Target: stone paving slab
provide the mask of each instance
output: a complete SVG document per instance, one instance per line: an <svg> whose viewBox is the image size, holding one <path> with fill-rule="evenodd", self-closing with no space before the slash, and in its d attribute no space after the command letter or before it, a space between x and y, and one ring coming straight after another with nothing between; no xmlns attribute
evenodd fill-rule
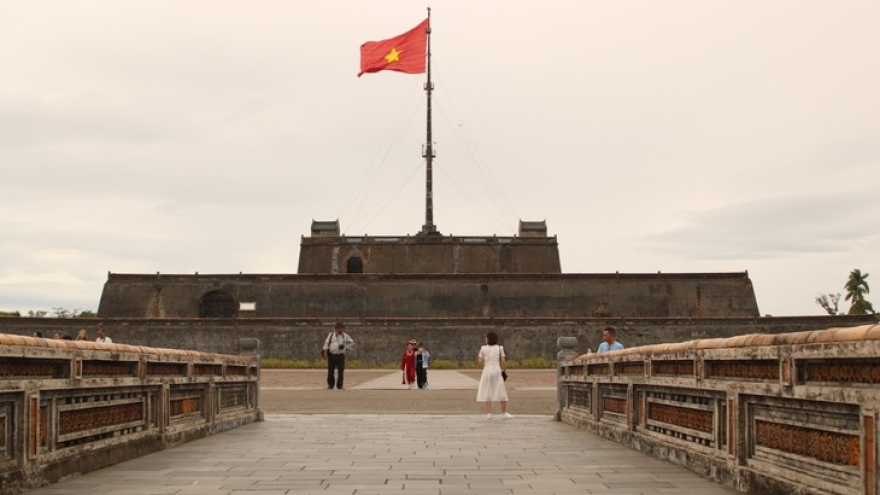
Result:
<svg viewBox="0 0 880 495"><path fill-rule="evenodd" d="M27 495L95 495L112 494L135 495L425 495L567 495L571 494L636 495L670 494L691 495L732 495L737 493L670 463L634 451L574 427L553 421L550 415L521 415L509 420L473 414L318 414L300 415L268 414L265 422L251 424L28 492Z"/></svg>
<svg viewBox="0 0 880 495"><path fill-rule="evenodd" d="M477 390L479 381L458 371L452 370L431 370L428 374L428 391L433 390ZM390 372L385 375L371 380L353 387L354 389L375 390L398 390L408 388L402 382L402 372Z"/></svg>

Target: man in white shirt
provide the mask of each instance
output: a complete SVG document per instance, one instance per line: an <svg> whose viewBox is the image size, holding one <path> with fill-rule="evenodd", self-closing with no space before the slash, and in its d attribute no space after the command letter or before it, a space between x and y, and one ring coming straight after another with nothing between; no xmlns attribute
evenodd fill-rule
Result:
<svg viewBox="0 0 880 495"><path fill-rule="evenodd" d="M345 359L345 353L348 348L354 344L353 339L344 332L345 325L341 322L337 322L335 326L335 331L330 333L324 341L322 352L323 357L328 360L328 372L327 379L328 389L332 390L334 387L340 390L344 390L343 383L344 379ZM334 369L338 369L338 377L334 378Z"/></svg>
<svg viewBox="0 0 880 495"><path fill-rule="evenodd" d="M112 341L110 337L106 336L106 332L103 328L99 328L97 334L99 335L96 339L96 343L104 343L108 344L112 343Z"/></svg>

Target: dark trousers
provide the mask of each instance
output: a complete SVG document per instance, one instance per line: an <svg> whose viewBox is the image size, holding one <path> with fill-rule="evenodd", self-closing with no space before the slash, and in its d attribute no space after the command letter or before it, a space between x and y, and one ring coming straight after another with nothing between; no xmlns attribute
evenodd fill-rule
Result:
<svg viewBox="0 0 880 495"><path fill-rule="evenodd" d="M427 369L417 365L416 370L417 380L417 384L419 389L424 389L427 384Z"/></svg>
<svg viewBox="0 0 880 495"><path fill-rule="evenodd" d="M345 354L328 354L328 371L327 380L328 388L331 389L335 387L341 389L343 388L345 364ZM338 369L338 378L334 379L334 369Z"/></svg>

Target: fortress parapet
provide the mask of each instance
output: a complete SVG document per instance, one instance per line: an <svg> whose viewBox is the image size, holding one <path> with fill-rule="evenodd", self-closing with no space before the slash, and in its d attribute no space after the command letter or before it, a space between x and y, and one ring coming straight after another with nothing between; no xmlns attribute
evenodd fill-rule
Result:
<svg viewBox="0 0 880 495"><path fill-rule="evenodd" d="M562 420L644 452L660 456L746 493L765 494L776 493L870 495L878 494L877 460L878 433L876 423L880 407L880 324L780 334L756 334L637 347L606 353L584 355L562 364L561 386Z"/></svg>

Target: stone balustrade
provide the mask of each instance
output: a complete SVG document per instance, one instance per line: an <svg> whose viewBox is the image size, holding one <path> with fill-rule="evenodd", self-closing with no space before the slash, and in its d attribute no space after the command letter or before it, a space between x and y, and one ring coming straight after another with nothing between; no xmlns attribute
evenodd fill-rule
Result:
<svg viewBox="0 0 880 495"><path fill-rule="evenodd" d="M0 334L0 494L9 495L156 451L177 443L201 437L261 419L258 403L259 365L257 356L235 356L117 344L99 344L92 342L57 340Z"/></svg>
<svg viewBox="0 0 880 495"><path fill-rule="evenodd" d="M641 451L665 458L741 491L758 494L803 494L878 495L876 422L880 411L880 324L781 334L758 334L638 347L600 354L585 354L561 363L560 380L561 419Z"/></svg>

